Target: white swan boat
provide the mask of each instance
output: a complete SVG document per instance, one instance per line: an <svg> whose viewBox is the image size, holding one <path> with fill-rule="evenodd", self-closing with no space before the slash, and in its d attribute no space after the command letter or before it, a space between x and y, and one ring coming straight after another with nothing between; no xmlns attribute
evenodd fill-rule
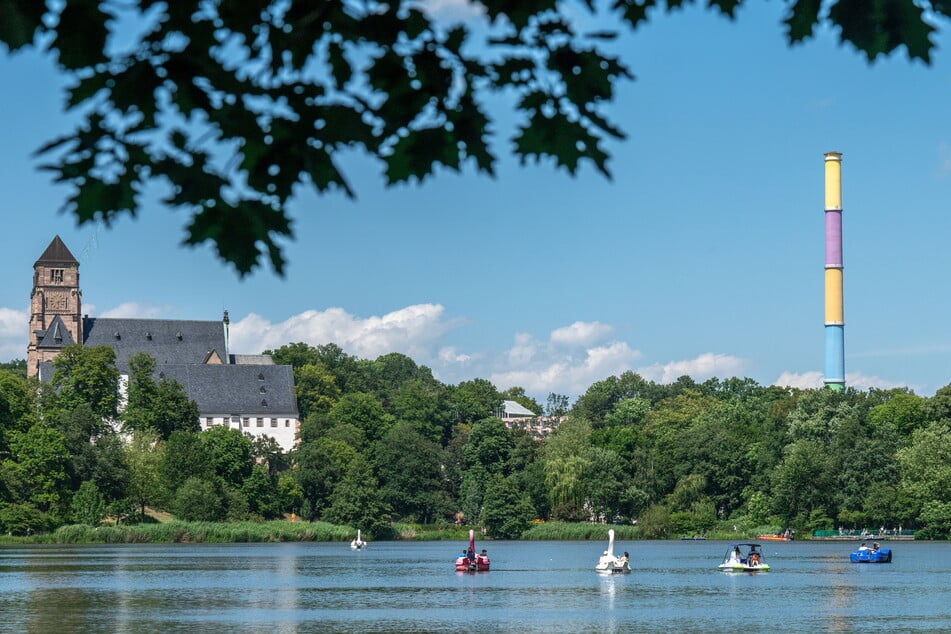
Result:
<svg viewBox="0 0 951 634"><path fill-rule="evenodd" d="M351 549L356 550L361 550L366 548L367 543L361 539L361 531L358 529L356 538L351 541Z"/></svg>
<svg viewBox="0 0 951 634"><path fill-rule="evenodd" d="M595 570L601 574L627 574L631 572L629 562L629 558L627 552L620 556L615 556L613 550L615 533L613 529L608 529L609 541L608 548L602 555L597 563Z"/></svg>

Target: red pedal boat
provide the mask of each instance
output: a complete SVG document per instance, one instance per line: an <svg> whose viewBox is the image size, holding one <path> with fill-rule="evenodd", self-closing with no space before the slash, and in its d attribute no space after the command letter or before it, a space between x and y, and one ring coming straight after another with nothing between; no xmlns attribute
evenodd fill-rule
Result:
<svg viewBox="0 0 951 634"><path fill-rule="evenodd" d="M490 567L490 560L485 549L477 554L475 550L474 530L469 530L469 545L467 550L459 555L455 561L455 570L458 572L478 572L489 571Z"/></svg>

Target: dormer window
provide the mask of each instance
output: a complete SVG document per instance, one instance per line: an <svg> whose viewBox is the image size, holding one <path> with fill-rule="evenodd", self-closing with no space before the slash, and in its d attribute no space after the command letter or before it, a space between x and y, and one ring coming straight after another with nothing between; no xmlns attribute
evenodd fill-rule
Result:
<svg viewBox="0 0 951 634"><path fill-rule="evenodd" d="M181 331L178 331L176 335L177 338L180 342L183 338L183 336Z"/></svg>
<svg viewBox="0 0 951 634"><path fill-rule="evenodd" d="M152 336L151 332L146 332L146 336L147 340L152 340Z"/></svg>
<svg viewBox="0 0 951 634"><path fill-rule="evenodd" d="M117 330L114 335L116 340L120 340L121 338L120 334Z"/></svg>
<svg viewBox="0 0 951 634"><path fill-rule="evenodd" d="M263 385L261 385L259 390L262 394L266 393L266 387Z"/></svg>

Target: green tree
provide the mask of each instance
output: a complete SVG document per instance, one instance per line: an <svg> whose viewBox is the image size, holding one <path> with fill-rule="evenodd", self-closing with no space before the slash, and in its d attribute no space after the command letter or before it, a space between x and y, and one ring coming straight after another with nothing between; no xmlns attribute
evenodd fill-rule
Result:
<svg viewBox="0 0 951 634"><path fill-rule="evenodd" d="M898 450L896 456L900 469L901 489L913 505L912 511L916 514L929 503L951 504L951 425L947 422L936 422L914 432L907 447Z"/></svg>
<svg viewBox="0 0 951 634"><path fill-rule="evenodd" d="M407 521L426 523L432 523L454 510L445 489L442 473L442 466L445 462L441 446L422 436L410 423L402 422L396 424L379 442L374 453L377 473L382 483L382 497L397 516Z"/></svg>
<svg viewBox="0 0 951 634"><path fill-rule="evenodd" d="M469 466L480 465L490 473L501 473L506 469L509 458L514 446L514 440L511 433L500 419L493 417L489 417L477 421L472 424L467 443L463 446L463 457Z"/></svg>
<svg viewBox="0 0 951 634"><path fill-rule="evenodd" d="M44 512L60 513L68 491L70 457L67 448L67 440L62 433L41 423L36 423L27 432L10 434L10 458L4 461L4 470L9 481L8 486L15 494L18 501L29 503Z"/></svg>
<svg viewBox="0 0 951 634"><path fill-rule="evenodd" d="M521 490L515 477L511 476L506 477L496 474L492 479L486 491L481 521L491 536L501 539L518 539L522 533L530 527L531 521L536 515L535 511L528 496Z"/></svg>
<svg viewBox="0 0 951 634"><path fill-rule="evenodd" d="M812 440L800 440L788 446L783 460L773 473L772 482L772 510L789 524L806 527L814 513L829 515L833 507L834 481L835 465L824 446Z"/></svg>
<svg viewBox="0 0 951 634"><path fill-rule="evenodd" d="M74 522L91 526L98 526L105 514L105 505L102 494L93 482L86 481L82 483L73 497L71 504L71 514Z"/></svg>
<svg viewBox="0 0 951 634"><path fill-rule="evenodd" d="M161 480L168 493L173 497L178 488L189 478L205 480L209 479L215 475L215 468L212 463L212 459L208 446L196 432L173 432L165 442L159 469Z"/></svg>
<svg viewBox="0 0 951 634"><path fill-rule="evenodd" d="M87 404L100 419L115 420L117 415L119 388L119 373L115 366L115 352L108 346L85 347L78 344L63 347L52 363L54 369L50 382L55 394L55 403L61 411L74 410L78 405Z"/></svg>
<svg viewBox="0 0 951 634"><path fill-rule="evenodd" d="M227 509L224 502L223 492L214 480L193 477L189 477L178 489L174 498L173 509L177 517L185 521L221 521L226 517Z"/></svg>
<svg viewBox="0 0 951 634"><path fill-rule="evenodd" d="M348 471L352 462L359 455L354 448L343 441L326 438L319 439L301 444L294 453L296 468L293 472L302 494L301 515L306 519L316 519L329 504L329 498L337 484L341 481Z"/></svg>
<svg viewBox="0 0 951 634"><path fill-rule="evenodd" d="M363 431L367 439L373 441L383 436L392 423L392 417L385 413L381 403L373 395L364 393L350 393L341 397L330 412L330 418L335 423L346 423L351 424Z"/></svg>
<svg viewBox="0 0 951 634"><path fill-rule="evenodd" d="M249 475L241 485L241 492L247 501L250 512L258 515L266 519L272 519L280 516L282 510L280 495L277 484L277 479L269 475L265 466L260 464L255 464Z"/></svg>
<svg viewBox="0 0 951 634"><path fill-rule="evenodd" d="M318 363L305 365L294 369L295 383L295 389L301 418L305 418L312 412L329 412L337 402L341 395L334 376L322 365Z"/></svg>
<svg viewBox="0 0 951 634"><path fill-rule="evenodd" d="M9 369L0 369L0 452L7 452L7 435L9 431L25 431L34 421L30 415L34 406L33 394L25 375Z"/></svg>
<svg viewBox="0 0 951 634"><path fill-rule="evenodd" d="M453 422L469 424L487 417L497 415L502 405L502 396L489 380L477 378L469 381L465 381L447 388L447 407L453 418Z"/></svg>
<svg viewBox="0 0 951 634"><path fill-rule="evenodd" d="M148 430L141 430L133 433L125 448L125 458L129 475L128 498L138 510L139 520L144 520L147 505L153 504L162 499L163 487L161 476L165 447L160 442L158 434L154 431Z"/></svg>
<svg viewBox="0 0 951 634"><path fill-rule="evenodd" d="M227 484L233 487L240 487L245 478L251 473L252 465L252 444L250 439L239 430L222 426L215 426L197 435L204 447L210 469Z"/></svg>
<svg viewBox="0 0 951 634"><path fill-rule="evenodd" d="M323 518L329 522L360 528L368 537L382 537L389 532L390 509L383 498L378 481L373 475L371 465L359 454L352 462L345 477L335 488L330 500L330 505Z"/></svg>

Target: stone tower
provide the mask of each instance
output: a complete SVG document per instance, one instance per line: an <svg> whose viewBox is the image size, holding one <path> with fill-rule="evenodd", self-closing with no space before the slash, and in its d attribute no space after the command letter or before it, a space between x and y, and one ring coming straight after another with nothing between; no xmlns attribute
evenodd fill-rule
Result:
<svg viewBox="0 0 951 634"><path fill-rule="evenodd" d="M81 292L79 286L79 263L57 235L35 263L31 304L30 331L27 355L27 376L37 376L40 363L54 359L64 346L83 342Z"/></svg>

